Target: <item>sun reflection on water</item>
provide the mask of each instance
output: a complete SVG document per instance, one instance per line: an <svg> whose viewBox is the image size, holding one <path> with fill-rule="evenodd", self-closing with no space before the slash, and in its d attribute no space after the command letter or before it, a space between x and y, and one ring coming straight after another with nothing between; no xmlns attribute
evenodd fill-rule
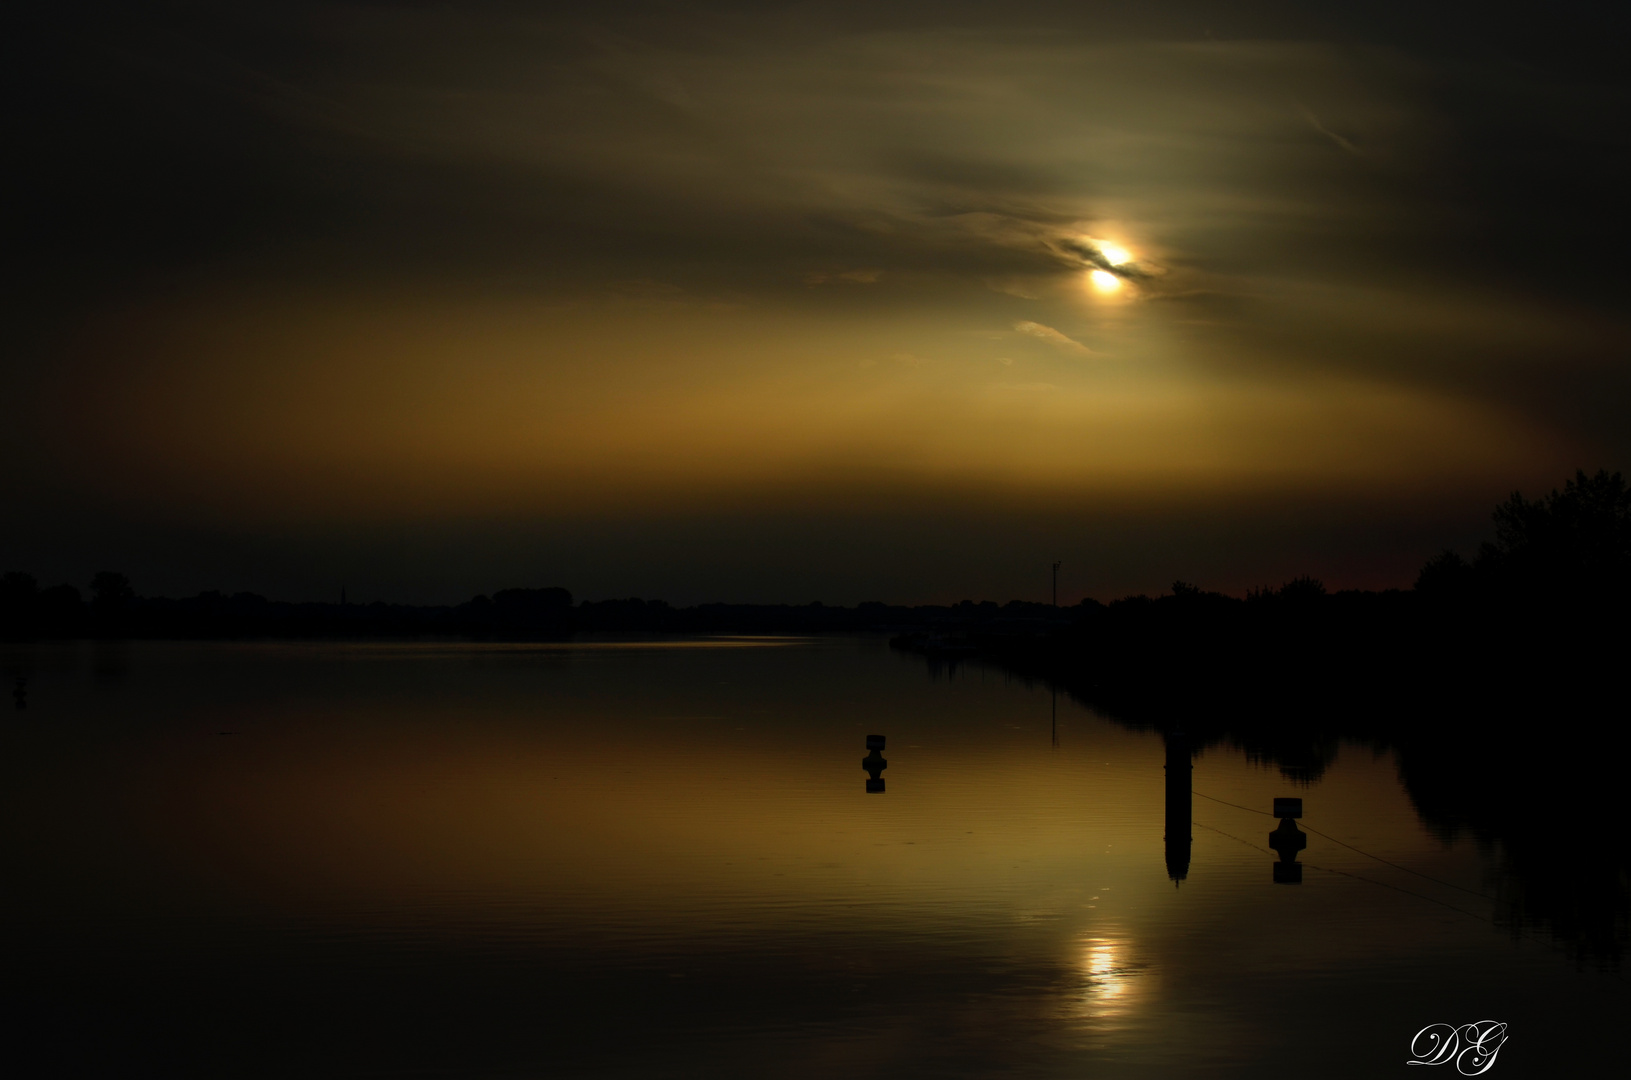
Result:
<svg viewBox="0 0 1631 1080"><path fill-rule="evenodd" d="M1126 1018L1138 1008L1146 995L1147 985L1146 965L1131 960L1129 942L1103 936L1093 936L1082 941L1079 946L1077 965L1079 976L1078 991L1075 997L1075 1011L1082 1019L1117 1020Z"/></svg>

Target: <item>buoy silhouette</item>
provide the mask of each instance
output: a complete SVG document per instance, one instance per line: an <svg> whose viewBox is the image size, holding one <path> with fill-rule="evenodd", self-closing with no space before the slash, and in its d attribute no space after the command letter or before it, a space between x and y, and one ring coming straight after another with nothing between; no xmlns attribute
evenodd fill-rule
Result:
<svg viewBox="0 0 1631 1080"><path fill-rule="evenodd" d="M865 782L865 792L870 793L883 793L885 789L885 782L881 777L881 773L887 766L887 762L881 753L887 740L881 735L867 735L866 746L869 752L861 763L864 770L870 775Z"/></svg>
<svg viewBox="0 0 1631 1080"><path fill-rule="evenodd" d="M1273 803L1273 815L1280 818L1279 826L1269 834L1269 846L1279 854L1280 861L1273 865L1273 879L1275 883L1301 883L1303 865L1297 861L1297 854L1307 847L1307 835L1296 826L1295 819L1302 817L1302 798L1274 798Z"/></svg>

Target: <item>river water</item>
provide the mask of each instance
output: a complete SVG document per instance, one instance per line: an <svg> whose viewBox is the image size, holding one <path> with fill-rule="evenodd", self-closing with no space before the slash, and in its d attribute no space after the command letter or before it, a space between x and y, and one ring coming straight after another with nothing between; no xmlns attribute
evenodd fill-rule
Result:
<svg viewBox="0 0 1631 1080"><path fill-rule="evenodd" d="M1223 746L1195 755L1188 793L1168 785L1168 746L1048 692L978 668L938 674L878 639L718 638L549 644L44 644L0 649L9 685L24 678L23 707L4 714L4 933L12 1055L40 1075L584 1077L1364 1077L1411 1074L1412 1037L1431 1024L1506 1023L1489 1076L1585 1075L1614 1068L1627 1004L1623 973L1574 959L1566 943L1500 918L1499 850L1436 835L1419 821L1389 751L1347 744L1319 779L1302 784ZM1276 871L1274 798L1302 798L1300 868ZM885 735L881 791L867 791L866 735Z"/></svg>

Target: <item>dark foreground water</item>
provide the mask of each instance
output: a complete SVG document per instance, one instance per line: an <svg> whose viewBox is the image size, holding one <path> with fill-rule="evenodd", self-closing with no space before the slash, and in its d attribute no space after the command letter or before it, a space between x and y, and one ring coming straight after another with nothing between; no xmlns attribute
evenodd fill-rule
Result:
<svg viewBox="0 0 1631 1080"><path fill-rule="evenodd" d="M1166 752L1159 736L1129 731L1059 699L988 672L938 678L876 639L544 645L161 644L0 647L8 686L26 674L26 710L3 703L4 954L10 1075L684 1077L1453 1077L1458 1065L1407 1067L1413 1035L1429 1025L1505 1021L1509 1038L1484 1076L1584 1076L1619 1072L1627 1002L1623 975L1575 960L1544 933L1499 925L1499 852L1435 837L1421 825L1387 755L1348 745L1322 779L1302 787L1232 751L1212 749L1195 759L1188 877L1167 836ZM1276 883L1268 811L1277 795L1305 799L1302 883ZM864 736L887 735L884 793L865 791ZM1570 828L1566 807L1535 807Z"/></svg>

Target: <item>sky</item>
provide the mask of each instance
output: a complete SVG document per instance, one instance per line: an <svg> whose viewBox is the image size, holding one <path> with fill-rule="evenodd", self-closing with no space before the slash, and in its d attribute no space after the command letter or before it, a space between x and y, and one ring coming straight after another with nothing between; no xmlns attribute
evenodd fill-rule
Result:
<svg viewBox="0 0 1631 1080"><path fill-rule="evenodd" d="M25 4L1 47L8 100L0 453L0 567L78 583L115 568L145 595L250 590L276 597L450 602L509 586L563 585L580 597L828 603L1046 599L1057 559L1062 602L1165 590L1175 578L1231 593L1309 573L1336 587L1408 587L1423 560L1447 546L1471 553L1508 492L1543 493L1580 469L1631 467L1627 284L1625 15L1597 3L1502 15L1483 5L1196 4L898 3L245 3L231 4Z"/></svg>

